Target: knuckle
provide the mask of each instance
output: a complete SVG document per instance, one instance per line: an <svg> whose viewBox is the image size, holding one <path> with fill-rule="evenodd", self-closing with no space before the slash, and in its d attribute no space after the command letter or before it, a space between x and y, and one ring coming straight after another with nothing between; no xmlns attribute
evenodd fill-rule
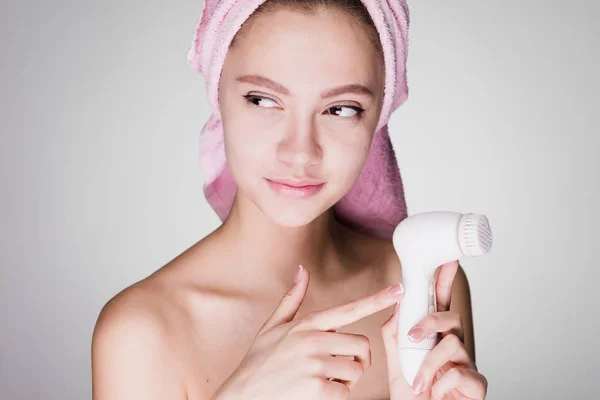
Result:
<svg viewBox="0 0 600 400"><path fill-rule="evenodd" d="M452 368L446 373L449 373L451 377L451 379L455 381L455 382L459 382L463 380L465 376L465 375L462 369L458 368L454 367L456 368Z"/></svg>
<svg viewBox="0 0 600 400"><path fill-rule="evenodd" d="M371 363L371 345L370 340L367 336L363 335L357 335L358 347L357 351L360 355L364 357L366 364L367 367L369 367Z"/></svg>
<svg viewBox="0 0 600 400"><path fill-rule="evenodd" d="M320 393L324 394L325 398L338 399L347 399L350 394L350 389L347 385L343 384L331 384L328 380L323 380L321 384Z"/></svg>
<svg viewBox="0 0 600 400"><path fill-rule="evenodd" d="M315 381L315 385L314 385L316 390L318 394L326 393L330 390L329 385L330 387L329 382L327 379L320 378L316 380Z"/></svg>
<svg viewBox="0 0 600 400"><path fill-rule="evenodd" d="M436 326L439 324L440 320L440 315L436 313L431 313L426 316L423 322L425 324L423 325L431 324Z"/></svg>
<svg viewBox="0 0 600 400"><path fill-rule="evenodd" d="M450 333L452 334L449 334L444 338L451 346L456 347L464 348L464 344L463 343L457 335Z"/></svg>
<svg viewBox="0 0 600 400"><path fill-rule="evenodd" d="M320 340L318 336L309 331L299 333L300 347L303 351L307 353L311 353L318 349Z"/></svg>
<svg viewBox="0 0 600 400"><path fill-rule="evenodd" d="M300 340L306 343L315 344L318 340L318 336L317 336L315 331L308 330L304 330L296 333L296 334Z"/></svg>
<svg viewBox="0 0 600 400"><path fill-rule="evenodd" d="M325 360L318 358L311 358L308 364L308 368L309 372L316 375L321 376L326 372L326 368L327 364L326 364Z"/></svg>
<svg viewBox="0 0 600 400"><path fill-rule="evenodd" d="M360 348L363 350L368 351L370 348L370 342L369 338L365 335L357 335L357 339L359 343Z"/></svg>
<svg viewBox="0 0 600 400"><path fill-rule="evenodd" d="M362 377L364 373L365 372L363 367L362 364L361 364L357 362L353 362L355 370L355 373L357 377L358 378Z"/></svg>
<svg viewBox="0 0 600 400"><path fill-rule="evenodd" d="M462 317L461 315L457 313L453 313L452 316L452 318L454 322L455 326L460 327L462 327Z"/></svg>
<svg viewBox="0 0 600 400"><path fill-rule="evenodd" d="M319 393L322 393L327 391L329 384L328 386L328 381L323 379L319 379L316 383L316 388Z"/></svg>
<svg viewBox="0 0 600 400"><path fill-rule="evenodd" d="M328 389L328 381L319 377L316 378L312 380L310 385L315 394L321 395L322 393L326 393Z"/></svg>
<svg viewBox="0 0 600 400"><path fill-rule="evenodd" d="M363 350L364 357L366 361L367 366L370 366L371 362L371 346L368 344L366 344Z"/></svg>
<svg viewBox="0 0 600 400"><path fill-rule="evenodd" d="M462 320L462 315L460 313L454 312L450 312L453 314L451 314L457 321L461 322Z"/></svg>

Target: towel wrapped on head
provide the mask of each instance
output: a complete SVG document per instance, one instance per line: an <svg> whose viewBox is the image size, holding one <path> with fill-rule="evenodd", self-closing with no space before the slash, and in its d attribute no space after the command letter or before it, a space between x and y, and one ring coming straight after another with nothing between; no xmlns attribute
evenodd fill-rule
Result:
<svg viewBox="0 0 600 400"><path fill-rule="evenodd" d="M388 133L388 123L391 113L407 99L408 93L406 77L406 67L408 43L409 11L405 0L361 0L371 17L378 32L383 51L385 70L385 81L382 111L365 165L355 183L346 195L333 206L336 219L345 225L361 233L382 238L391 239L394 229L408 215L402 181L394 150ZM200 140L200 162L204 179L204 193L207 200L222 221L226 219L232 207L237 187L227 166L224 146L223 127L221 119L218 96L218 87L222 69L229 46L242 25L265 0L206 0L187 56L188 65L203 75L212 113L202 129Z"/></svg>

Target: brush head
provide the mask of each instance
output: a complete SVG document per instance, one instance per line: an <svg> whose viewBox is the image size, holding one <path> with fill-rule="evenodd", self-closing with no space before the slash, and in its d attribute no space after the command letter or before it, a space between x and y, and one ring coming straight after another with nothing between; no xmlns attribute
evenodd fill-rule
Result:
<svg viewBox="0 0 600 400"><path fill-rule="evenodd" d="M460 246L465 256L470 257L479 256L489 252L492 246L492 234L487 217L485 215L481 214L468 213L463 215L459 223L459 230L458 234Z"/></svg>

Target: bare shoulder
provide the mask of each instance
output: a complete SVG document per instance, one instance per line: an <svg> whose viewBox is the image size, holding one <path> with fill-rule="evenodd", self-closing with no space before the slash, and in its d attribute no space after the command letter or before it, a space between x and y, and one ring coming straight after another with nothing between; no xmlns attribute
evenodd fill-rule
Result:
<svg viewBox="0 0 600 400"><path fill-rule="evenodd" d="M93 339L97 344L97 340L108 340L118 333L121 340L134 335L141 339L157 339L166 332L168 324L166 316L163 312L166 295L166 290L149 277L124 289L109 300L102 308L99 314L94 331Z"/></svg>
<svg viewBox="0 0 600 400"><path fill-rule="evenodd" d="M162 398L185 399L185 388L178 371L178 367L170 323L165 307L174 303L168 298L167 291L151 279L139 282L123 290L105 304L98 317L92 339L92 361L93 395L94 400L135 398L156 399Z"/></svg>
<svg viewBox="0 0 600 400"><path fill-rule="evenodd" d="M186 399L190 396L199 399L207 398L213 388L205 383L214 381L214 362L226 344L225 340L235 334L230 318L234 305L243 301L232 302L234 296L215 271L210 260L205 257L206 249L202 242L186 251L148 277L124 289L109 300L102 308L97 319L92 339L92 383L94 400L143 398L148 399Z"/></svg>

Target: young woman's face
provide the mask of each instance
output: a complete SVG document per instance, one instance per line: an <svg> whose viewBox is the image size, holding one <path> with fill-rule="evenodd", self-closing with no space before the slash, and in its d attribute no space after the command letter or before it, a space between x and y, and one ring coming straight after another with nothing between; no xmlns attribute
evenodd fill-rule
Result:
<svg viewBox="0 0 600 400"><path fill-rule="evenodd" d="M272 220L283 226L301 226L310 222L332 206L348 192L358 177L365 162L380 114L383 99L384 73L383 62L359 24L339 13L321 12L316 17L288 11L259 15L237 40L226 56L219 87L219 97L228 165L240 191ZM298 186L303 182L322 183L318 190L294 190L272 183L280 180L295 181ZM347 90L342 90L345 85L354 85Z"/></svg>

